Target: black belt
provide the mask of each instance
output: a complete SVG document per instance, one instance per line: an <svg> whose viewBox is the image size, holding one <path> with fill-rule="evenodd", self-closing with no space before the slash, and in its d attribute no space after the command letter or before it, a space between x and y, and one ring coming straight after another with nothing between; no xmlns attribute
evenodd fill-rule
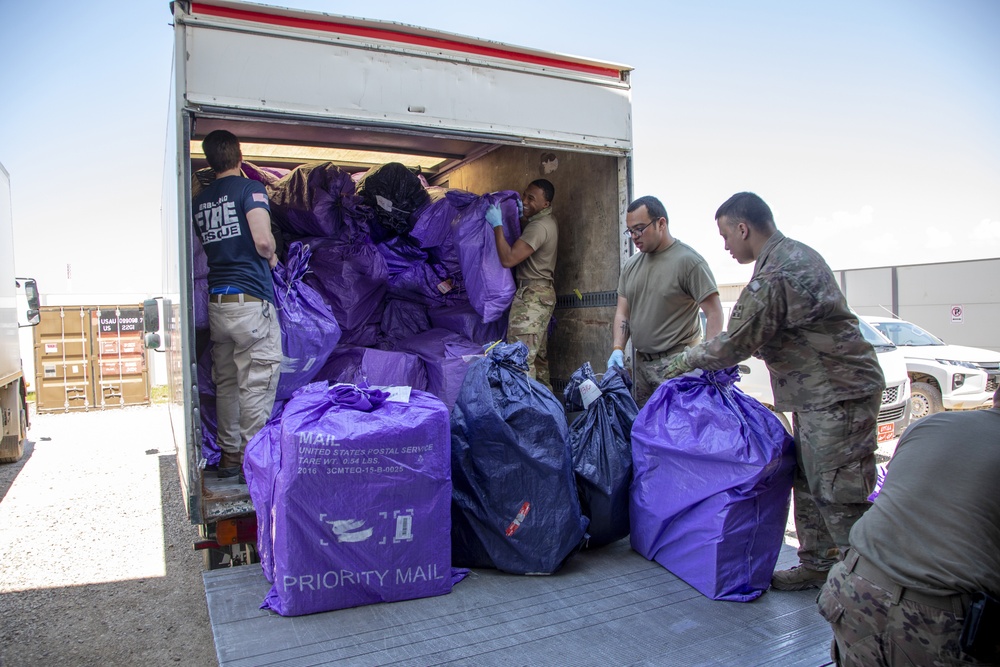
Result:
<svg viewBox="0 0 1000 667"><path fill-rule="evenodd" d="M516 281L518 288L522 287L536 285L552 285L552 281L545 279L519 279Z"/></svg>
<svg viewBox="0 0 1000 667"><path fill-rule="evenodd" d="M220 303L233 303L256 302L261 302L264 300L248 294L239 293L237 294L210 294L209 297L211 302Z"/></svg>
<svg viewBox="0 0 1000 667"><path fill-rule="evenodd" d="M648 362L663 358L672 355L668 352L650 353L638 352L638 354L642 360Z"/></svg>
<svg viewBox="0 0 1000 667"><path fill-rule="evenodd" d="M953 613L959 617L964 617L967 612L971 599L967 594L953 593L941 596L937 596L919 592L899 585L872 563L859 554L856 550L850 549L845 559L847 570L886 590L890 594L893 604L897 604L900 600L906 600L933 607L940 610Z"/></svg>

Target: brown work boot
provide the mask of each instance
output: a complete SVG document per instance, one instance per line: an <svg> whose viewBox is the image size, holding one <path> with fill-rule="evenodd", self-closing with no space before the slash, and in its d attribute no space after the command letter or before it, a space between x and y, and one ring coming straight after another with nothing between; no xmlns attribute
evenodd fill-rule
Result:
<svg viewBox="0 0 1000 667"><path fill-rule="evenodd" d="M242 472L242 468L239 454L231 454L223 451L218 465L217 478L229 478L234 477Z"/></svg>
<svg viewBox="0 0 1000 667"><path fill-rule="evenodd" d="M804 565L800 565L786 570L775 571L772 576L771 587L778 590L791 591L804 590L814 588L821 588L826 581L828 575L828 571L815 570Z"/></svg>

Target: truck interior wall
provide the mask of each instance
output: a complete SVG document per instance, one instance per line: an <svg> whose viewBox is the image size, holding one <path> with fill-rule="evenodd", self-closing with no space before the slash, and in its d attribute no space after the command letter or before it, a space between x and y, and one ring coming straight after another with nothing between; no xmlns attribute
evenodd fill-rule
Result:
<svg viewBox="0 0 1000 667"><path fill-rule="evenodd" d="M620 266L619 248L621 244L619 157L567 150L504 146L445 174L436 184L477 193L504 190L522 191L533 179L546 178L556 187L553 208L560 230L555 281L559 304L555 312L556 324L548 345L550 376L557 393L583 361L590 361L598 372L611 347L611 329L614 313L614 306L559 307L565 304L583 304L577 295L604 295L603 304L617 288Z"/></svg>

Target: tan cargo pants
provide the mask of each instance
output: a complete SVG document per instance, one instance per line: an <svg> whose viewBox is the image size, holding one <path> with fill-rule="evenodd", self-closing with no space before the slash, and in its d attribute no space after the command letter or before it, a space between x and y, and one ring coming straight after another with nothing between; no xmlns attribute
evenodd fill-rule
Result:
<svg viewBox="0 0 1000 667"><path fill-rule="evenodd" d="M263 427L271 413L280 374L279 369L282 356L280 327L274 306L266 301L219 303L211 301L209 305L209 318L213 363L212 377L216 385L216 398L218 427L217 440L223 455L218 467L225 468L242 465L242 455L248 441Z"/></svg>

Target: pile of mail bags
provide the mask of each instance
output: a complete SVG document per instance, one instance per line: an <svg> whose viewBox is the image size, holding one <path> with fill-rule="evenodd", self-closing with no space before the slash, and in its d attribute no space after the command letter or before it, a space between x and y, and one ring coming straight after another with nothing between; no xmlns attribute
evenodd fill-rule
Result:
<svg viewBox="0 0 1000 667"><path fill-rule="evenodd" d="M290 171L242 163L244 175L264 183L268 193L274 232L278 241L281 278L275 274L276 299L289 295L291 307L279 309L285 358L278 393L280 401L309 381L321 379L384 385L406 385L430 391L452 406L471 358L482 353L482 345L505 338L507 313L515 291L512 273L498 262L493 230L485 220L485 212L494 203L502 210L504 235L512 245L520 235L517 192L505 191L482 195L428 186L423 178L395 162L354 175L329 162L302 165ZM195 324L201 350L207 340L207 261L196 234L192 249ZM202 424L207 451L214 454L215 426L207 414ZM198 171L192 184L195 193L215 176L209 169ZM199 355L199 365L211 366L211 355ZM310 347L308 331L318 334ZM217 455L207 458L209 466L217 462ZM326 358L317 351L330 348ZM320 308L315 295L326 305Z"/></svg>

